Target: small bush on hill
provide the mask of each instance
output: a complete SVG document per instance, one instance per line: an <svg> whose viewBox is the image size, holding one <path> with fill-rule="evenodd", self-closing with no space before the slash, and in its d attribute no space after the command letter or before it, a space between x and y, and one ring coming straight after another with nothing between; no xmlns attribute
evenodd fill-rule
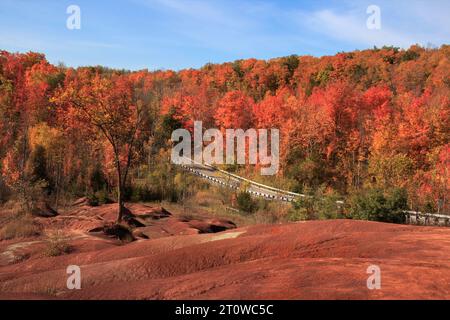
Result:
<svg viewBox="0 0 450 320"><path fill-rule="evenodd" d="M405 189L393 188L386 191L376 188L368 189L357 193L350 198L349 209L350 218L374 221L397 223L400 223L404 222L404 215L402 211L407 209L407 195Z"/></svg>
<svg viewBox="0 0 450 320"><path fill-rule="evenodd" d="M67 239L62 233L58 232L52 234L49 239L47 243L46 247L43 254L49 257L53 257L71 253L73 251L73 247L69 244Z"/></svg>
<svg viewBox="0 0 450 320"><path fill-rule="evenodd" d="M237 198L237 203L239 210L249 214L254 212L257 210L258 206L257 202L255 201L247 191L242 191L238 193Z"/></svg>
<svg viewBox="0 0 450 320"><path fill-rule="evenodd" d="M111 203L111 199L109 198L109 194L107 190L105 189L103 189L91 194L90 194L87 196L89 205L94 207L97 206L106 204Z"/></svg>
<svg viewBox="0 0 450 320"><path fill-rule="evenodd" d="M288 220L293 221L324 219L338 219L343 217L342 208L338 201L342 199L335 191L329 190L322 186L318 188L315 192L312 192L307 188L305 197L300 197L293 203L293 207L288 216Z"/></svg>
<svg viewBox="0 0 450 320"><path fill-rule="evenodd" d="M0 230L0 240L6 240L18 238L23 238L32 237L40 235L40 229L38 225L34 223L32 218L28 216L19 216L15 219L10 221L3 226Z"/></svg>

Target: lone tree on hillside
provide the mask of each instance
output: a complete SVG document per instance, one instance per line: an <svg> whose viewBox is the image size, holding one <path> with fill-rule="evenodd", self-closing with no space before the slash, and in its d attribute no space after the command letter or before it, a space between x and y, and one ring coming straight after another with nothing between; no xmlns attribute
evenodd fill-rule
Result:
<svg viewBox="0 0 450 320"><path fill-rule="evenodd" d="M71 125L94 134L99 134L107 140L110 147L117 179L117 201L119 206L118 221L122 221L125 213L124 196L124 191L133 158L138 142L138 137L144 123L143 100L143 79L137 74L109 74L101 75L94 73L89 69L82 69L76 72L72 70L67 74L64 85L58 89L52 100L61 108L60 113L67 121Z"/></svg>

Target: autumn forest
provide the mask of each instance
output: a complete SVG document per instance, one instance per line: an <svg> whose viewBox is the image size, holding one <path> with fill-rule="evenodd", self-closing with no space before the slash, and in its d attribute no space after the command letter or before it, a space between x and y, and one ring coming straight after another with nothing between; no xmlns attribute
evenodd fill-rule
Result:
<svg viewBox="0 0 450 320"><path fill-rule="evenodd" d="M193 193L198 184L170 163L171 133L178 128L192 129L193 121L203 121L204 128L278 128L280 132L280 172L275 176L261 177L257 167L225 165L224 169L272 186L310 195L315 199L330 199L313 203L303 200L294 204L288 216L291 220L345 217L370 220L397 221L383 211L377 217L370 214L381 207L435 213L450 213L450 46L445 45L436 50L413 46L406 50L392 47L341 53L331 56L318 57L293 55L267 61L250 59L221 64L208 64L199 69L143 71L114 70L100 66L73 68L50 64L42 54L32 52L23 54L0 51L0 202L20 201L32 211L34 205L43 199L55 209L84 196L99 204L110 199L119 202L119 220L125 209L125 202L154 201L180 201ZM333 215L336 209L326 205L342 199L346 205Z"/></svg>

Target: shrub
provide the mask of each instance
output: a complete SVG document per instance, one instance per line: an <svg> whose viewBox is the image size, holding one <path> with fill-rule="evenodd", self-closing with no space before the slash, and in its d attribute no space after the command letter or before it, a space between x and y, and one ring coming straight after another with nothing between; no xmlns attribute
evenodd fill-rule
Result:
<svg viewBox="0 0 450 320"><path fill-rule="evenodd" d="M87 196L88 202L89 205L95 207L97 206L106 204L111 203L111 199L110 201L108 190L107 192L106 188L93 193L92 193Z"/></svg>
<svg viewBox="0 0 450 320"><path fill-rule="evenodd" d="M87 197L89 206L90 206L94 207L99 206L99 201L96 195L94 194L89 194Z"/></svg>
<svg viewBox="0 0 450 320"><path fill-rule="evenodd" d="M97 165L92 172L90 176L90 187L94 193L98 191L104 190L107 189L108 185L107 180L100 165L98 163Z"/></svg>
<svg viewBox="0 0 450 320"><path fill-rule="evenodd" d="M264 216L264 218L260 217L256 217L260 220L265 221L262 223L277 223L281 221L286 221L289 217L291 206L289 203L285 203L274 201L258 200L260 207L255 216Z"/></svg>
<svg viewBox="0 0 450 320"><path fill-rule="evenodd" d="M314 188L318 188L322 182L323 183L327 173L324 170L325 166L320 156L316 154L311 155L307 157L302 160L297 160L303 158L300 152L296 150L292 150L289 156L289 160L292 164L287 170L287 175L294 178L297 184L293 190L305 192L305 187Z"/></svg>
<svg viewBox="0 0 450 320"><path fill-rule="evenodd" d="M126 188L125 197L127 201L134 202L141 202L160 201L164 199L158 187L150 186L143 184L144 185L130 186Z"/></svg>
<svg viewBox="0 0 450 320"><path fill-rule="evenodd" d="M318 215L319 219L338 219L343 218L343 210L342 206L338 201L342 200L339 194L332 190L326 190L323 188L319 188L315 195L316 200L315 203L315 208Z"/></svg>
<svg viewBox="0 0 450 320"><path fill-rule="evenodd" d="M6 240L18 238L23 238L32 237L40 235L40 229L38 225L33 222L33 219L27 216L19 217L5 224L0 230L0 240Z"/></svg>
<svg viewBox="0 0 450 320"><path fill-rule="evenodd" d="M105 189L103 189L96 192L95 195L98 200L99 205L111 203L111 201L109 198L109 194L107 190Z"/></svg>
<svg viewBox="0 0 450 320"><path fill-rule="evenodd" d="M402 211L407 209L407 194L405 190L400 188L393 188L385 191L376 188L360 191L350 198L350 204L349 213L352 218L365 220L385 222L398 223L404 222L404 215Z"/></svg>
<svg viewBox="0 0 450 320"><path fill-rule="evenodd" d="M51 191L51 185L49 176L47 170L47 153L45 148L41 145L36 145L34 149L31 153L30 158L28 161L27 168L29 172L29 178L32 183L43 182L45 185L45 189L46 193Z"/></svg>
<svg viewBox="0 0 450 320"><path fill-rule="evenodd" d="M13 191L16 195L16 199L19 204L21 208L20 213L24 213L26 214L30 213L36 209L36 205L44 198L45 191L48 186L47 182L43 180L34 181L22 179L19 179L13 183L11 187Z"/></svg>
<svg viewBox="0 0 450 320"><path fill-rule="evenodd" d="M287 216L287 220L293 222L300 221L304 221L309 219L308 214L306 210L302 209L293 209L291 210L290 210Z"/></svg>
<svg viewBox="0 0 450 320"><path fill-rule="evenodd" d="M197 192L193 198L195 201L199 206L208 207L212 207L216 204L218 203L218 195L210 191L207 191L201 190Z"/></svg>
<svg viewBox="0 0 450 320"><path fill-rule="evenodd" d="M8 201L11 195L11 191L8 187L4 182L2 177L0 174L0 205L3 204ZM1 169L1 163L0 165L0 171Z"/></svg>
<svg viewBox="0 0 450 320"><path fill-rule="evenodd" d="M288 219L291 221L323 219L338 219L344 217L341 211L341 207L338 202L341 198L337 193L332 190L327 190L323 185L314 192L307 192L307 197L299 197L293 204L293 209L289 212Z"/></svg>
<svg viewBox="0 0 450 320"><path fill-rule="evenodd" d="M53 257L71 253L73 251L73 247L69 244L67 239L62 233L58 232L56 232L50 236L43 254L49 257Z"/></svg>
<svg viewBox="0 0 450 320"><path fill-rule="evenodd" d="M293 204L293 209L290 213L288 217L289 221L293 221L314 220L318 218L318 216L316 212L314 206L315 200L312 196L310 197L298 197Z"/></svg>
<svg viewBox="0 0 450 320"><path fill-rule="evenodd" d="M141 186L137 186L137 187L132 188L130 198L129 200L132 202L138 202L143 201L143 192L145 189L145 188Z"/></svg>
<svg viewBox="0 0 450 320"><path fill-rule="evenodd" d="M238 193L237 198L237 203L239 210L243 211L245 213L252 213L257 210L257 205L256 201L252 199L251 194L246 191L242 191Z"/></svg>
<svg viewBox="0 0 450 320"><path fill-rule="evenodd" d="M194 196L198 190L204 189L206 183L191 175L178 170L177 168L158 164L157 166L147 173L147 176L136 183L132 186L128 186L125 191L126 200L133 202L163 201L164 200L172 202L182 202Z"/></svg>

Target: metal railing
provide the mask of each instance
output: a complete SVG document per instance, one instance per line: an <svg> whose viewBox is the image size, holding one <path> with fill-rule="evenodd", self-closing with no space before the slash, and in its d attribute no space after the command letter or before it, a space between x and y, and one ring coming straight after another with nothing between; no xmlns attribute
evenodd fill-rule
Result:
<svg viewBox="0 0 450 320"><path fill-rule="evenodd" d="M193 164L199 166L204 167L212 171L216 171L227 176L237 182L246 182L262 191L247 190L251 195L269 200L288 202L293 202L298 197L308 197L310 196L268 186L220 169L208 164L201 164L191 159L187 158ZM450 226L450 215L417 212L415 211L403 211L407 225L408 224L438 225L443 226ZM235 190L241 189L238 183L234 184L204 173L200 170L196 169L190 165L181 165L184 169L213 183ZM337 206L341 206L345 203L342 201L336 201Z"/></svg>

